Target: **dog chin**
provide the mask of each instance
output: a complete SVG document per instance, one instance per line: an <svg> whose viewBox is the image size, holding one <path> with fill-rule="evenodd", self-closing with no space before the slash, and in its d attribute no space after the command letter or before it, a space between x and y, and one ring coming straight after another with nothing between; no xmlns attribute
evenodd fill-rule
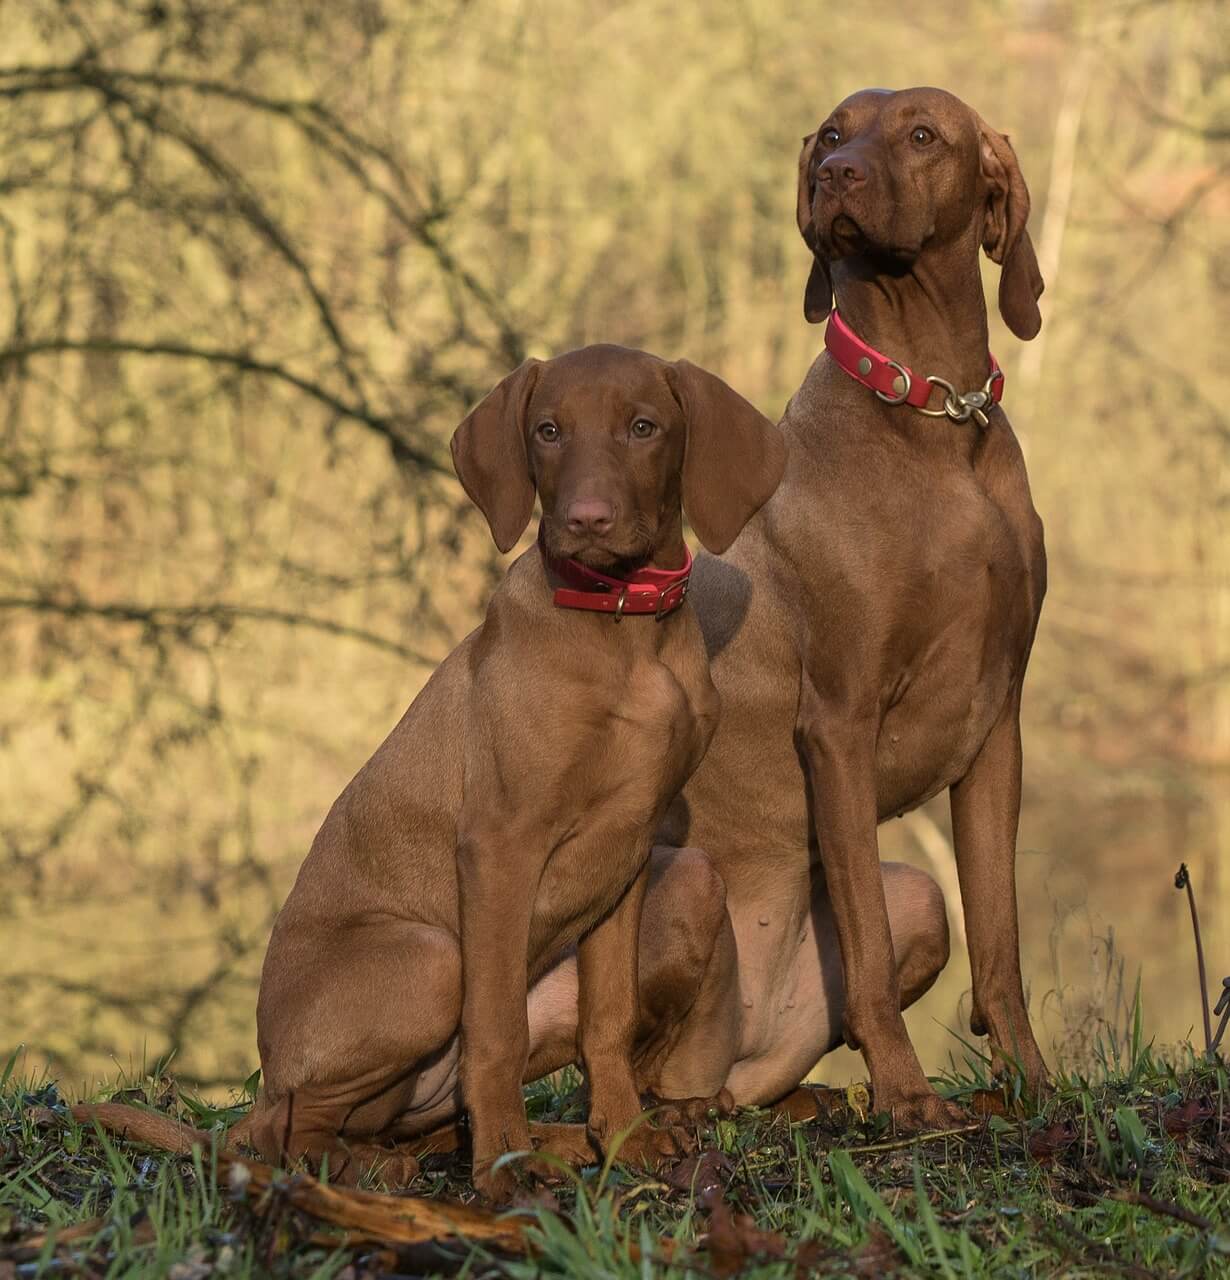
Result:
<svg viewBox="0 0 1230 1280"><path fill-rule="evenodd" d="M822 239L822 247L830 261L839 261L845 258L859 256L878 266L896 267L910 267L923 249L921 243L904 245L868 231L848 214L843 212L836 215Z"/></svg>
<svg viewBox="0 0 1230 1280"><path fill-rule="evenodd" d="M822 238L822 246L830 259L835 260L861 251L868 245L867 237L858 223L848 213L840 212L834 216Z"/></svg>
<svg viewBox="0 0 1230 1280"><path fill-rule="evenodd" d="M638 547L618 547L595 542L561 541L560 545L552 548L553 554L576 561L588 568L614 576L631 565L640 565L649 555L652 548Z"/></svg>

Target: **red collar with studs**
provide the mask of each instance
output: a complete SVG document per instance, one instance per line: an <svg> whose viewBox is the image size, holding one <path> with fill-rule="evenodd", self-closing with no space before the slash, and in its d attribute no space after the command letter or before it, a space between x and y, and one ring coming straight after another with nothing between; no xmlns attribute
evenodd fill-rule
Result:
<svg viewBox="0 0 1230 1280"><path fill-rule="evenodd" d="M678 570L643 568L635 571L626 578L617 578L599 572L575 560L554 557L547 550L543 532L540 525L538 541L544 564L567 585L556 589L553 597L556 607L610 613L618 623L625 614L652 615L659 621L679 607L686 598L693 561L692 553L685 547L685 562Z"/></svg>
<svg viewBox="0 0 1230 1280"><path fill-rule="evenodd" d="M931 416L947 416L955 421L964 422L972 416L983 426L987 425L986 410L1001 401L1004 388L1003 373L993 355L989 353L990 373L983 387L973 392L959 393L951 384L936 376L919 377L908 368L867 344L850 329L838 312L834 311L826 327L825 348L844 372L876 393L881 400L891 405L907 404ZM935 410L927 408L932 392L937 387L945 392L943 407Z"/></svg>

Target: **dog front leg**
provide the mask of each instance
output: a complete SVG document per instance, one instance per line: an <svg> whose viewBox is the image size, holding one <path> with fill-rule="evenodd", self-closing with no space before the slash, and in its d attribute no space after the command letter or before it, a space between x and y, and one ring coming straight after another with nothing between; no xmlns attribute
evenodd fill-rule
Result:
<svg viewBox="0 0 1230 1280"><path fill-rule="evenodd" d="M639 979L639 938L644 900L650 877L649 860L611 913L582 940L578 948L578 1043L590 1093L588 1129L591 1139L607 1156L618 1139L618 1159L651 1168L667 1159L685 1154L691 1145L682 1127L659 1129L646 1122L636 1124L642 1113L633 1064L633 1054L640 1017Z"/></svg>
<svg viewBox="0 0 1230 1280"><path fill-rule="evenodd" d="M631 1061L639 1019L638 935L649 873L647 863L615 907L578 945L578 1045L589 1088L588 1131L605 1155L613 1138L634 1124L642 1112Z"/></svg>
<svg viewBox="0 0 1230 1280"><path fill-rule="evenodd" d="M507 1152L532 1150L521 1085L528 1061L529 1036L526 1006L529 933L532 910L541 864L528 876L525 857L509 857L509 845L517 839L512 832L465 833L459 840L457 862L463 986L461 1067L462 1096L470 1118L474 1187L496 1202L510 1199L518 1184L511 1168L492 1169L494 1162Z"/></svg>
<svg viewBox="0 0 1230 1280"><path fill-rule="evenodd" d="M1035 1091L1047 1084L1048 1073L1031 1027L1024 996L1020 960L1017 899L1014 872L1020 805L1022 760L1018 687L965 777L949 789L954 845L964 909L973 987L972 1029L977 1034L987 1034L996 1065L1018 1064L1029 1087Z"/></svg>
<svg viewBox="0 0 1230 1280"><path fill-rule="evenodd" d="M812 790L815 830L838 936L846 993L844 1033L848 1045L862 1050L869 1072L874 1104L878 1111L890 1111L898 1125L909 1130L941 1127L960 1118L960 1110L941 1100L928 1083L902 1018L899 976L879 861L874 757L875 723L870 717L863 722L820 698L809 680L804 679L798 732Z"/></svg>

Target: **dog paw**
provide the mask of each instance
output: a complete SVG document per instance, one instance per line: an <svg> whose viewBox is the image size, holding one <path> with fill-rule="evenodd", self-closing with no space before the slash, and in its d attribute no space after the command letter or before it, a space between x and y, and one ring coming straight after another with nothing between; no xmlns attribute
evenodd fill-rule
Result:
<svg viewBox="0 0 1230 1280"><path fill-rule="evenodd" d="M1054 1090L1050 1074L1039 1053L1027 1054L1020 1064L1020 1072L1023 1077L1024 1091L1025 1095L1038 1104L1044 1103ZM1012 1074L1017 1074L1017 1064L1013 1063L1010 1069Z"/></svg>
<svg viewBox="0 0 1230 1280"><path fill-rule="evenodd" d="M624 1134L615 1147L615 1159L621 1163L656 1172L664 1167L696 1152L699 1147L694 1135L688 1128L677 1125L656 1125L644 1121Z"/></svg>
<svg viewBox="0 0 1230 1280"><path fill-rule="evenodd" d="M547 1188L565 1182L566 1172L562 1165L582 1166L595 1160L595 1152L586 1144L585 1148L558 1139L538 1146L534 1153L520 1153L505 1162L494 1161L478 1167L473 1174L473 1184L480 1197L493 1206L506 1207L515 1203L529 1203ZM546 1128L575 1129L582 1127L558 1125Z"/></svg>
<svg viewBox="0 0 1230 1280"><path fill-rule="evenodd" d="M550 1157L571 1167L578 1168L595 1163L598 1154L585 1124L570 1123L530 1122L530 1132L535 1152L540 1156ZM537 1169L552 1170L550 1159L536 1162ZM555 1165L553 1172L559 1177L560 1170Z"/></svg>
<svg viewBox="0 0 1230 1280"><path fill-rule="evenodd" d="M715 1096L680 1099L667 1099L651 1098L649 1104L652 1108L654 1122L660 1126L693 1128L707 1125L733 1114L735 1107L733 1098L728 1089L723 1088Z"/></svg>
<svg viewBox="0 0 1230 1280"><path fill-rule="evenodd" d="M876 1111L891 1111L894 1126L898 1132L910 1134L951 1128L968 1122L970 1117L961 1107L942 1098L932 1090L896 1098L887 1105L882 1105L880 1099L876 1098Z"/></svg>
<svg viewBox="0 0 1230 1280"><path fill-rule="evenodd" d="M412 1155L394 1150L384 1151L377 1150L363 1160L364 1173L391 1190L402 1190L409 1186L421 1171L419 1161Z"/></svg>
<svg viewBox="0 0 1230 1280"><path fill-rule="evenodd" d="M473 1185L480 1198L487 1203L496 1207L508 1206L522 1191L522 1183L508 1164L497 1169L489 1168L475 1171L473 1175Z"/></svg>
<svg viewBox="0 0 1230 1280"><path fill-rule="evenodd" d="M418 1175L421 1166L415 1156L399 1149L364 1144L338 1146L324 1155L308 1159L309 1166L317 1176L327 1172L329 1182L348 1187L357 1187L364 1178L393 1190L405 1189Z"/></svg>

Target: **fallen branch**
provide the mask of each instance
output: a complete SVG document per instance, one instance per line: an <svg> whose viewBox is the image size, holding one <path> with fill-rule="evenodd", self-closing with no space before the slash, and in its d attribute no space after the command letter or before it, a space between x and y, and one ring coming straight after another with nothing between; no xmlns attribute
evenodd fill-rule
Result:
<svg viewBox="0 0 1230 1280"><path fill-rule="evenodd" d="M526 1231L536 1223L532 1217L432 1199L388 1195L328 1185L306 1175L289 1175L262 1163L223 1153L219 1157L220 1178L234 1200L248 1204L259 1217L276 1207L288 1206L308 1217L339 1230L334 1243L347 1246L380 1245L403 1248L409 1246L480 1246L515 1256L532 1256L535 1248ZM673 1241L661 1240L652 1260L669 1261L673 1253ZM639 1265L642 1255L637 1244L628 1242L629 1258Z"/></svg>
<svg viewBox="0 0 1230 1280"><path fill-rule="evenodd" d="M983 1127L982 1121L949 1129L920 1133L897 1139L864 1146L847 1148L850 1155L860 1155L901 1149L943 1138L968 1135L980 1131Z"/></svg>
<svg viewBox="0 0 1230 1280"><path fill-rule="evenodd" d="M1216 1223L1173 1202L1161 1200L1139 1191L1126 1188L1121 1188L1111 1192L1108 1198L1114 1200L1141 1207L1155 1214L1168 1217L1205 1231L1213 1231L1216 1227Z"/></svg>
<svg viewBox="0 0 1230 1280"><path fill-rule="evenodd" d="M483 1244L510 1254L525 1255L530 1251L524 1231L533 1221L461 1204L415 1197L401 1197L328 1185L308 1175L287 1174L265 1164L228 1154L219 1155L220 1178L234 1200L249 1204L260 1217L274 1204L287 1205L313 1219L343 1230L346 1244L417 1245L453 1241Z"/></svg>

